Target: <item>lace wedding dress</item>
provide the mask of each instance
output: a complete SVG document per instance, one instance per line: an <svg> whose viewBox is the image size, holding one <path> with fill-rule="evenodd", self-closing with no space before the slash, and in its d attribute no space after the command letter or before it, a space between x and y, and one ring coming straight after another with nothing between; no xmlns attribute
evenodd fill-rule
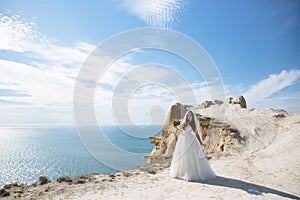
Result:
<svg viewBox="0 0 300 200"><path fill-rule="evenodd" d="M216 176L209 164L206 158L201 146L194 133L190 125L188 125L183 132L179 136L175 148L170 168L170 176L175 178L175 177L183 179L187 181L196 181L212 179ZM200 126L198 121L193 112L195 121L201 141L203 141L201 137Z"/></svg>

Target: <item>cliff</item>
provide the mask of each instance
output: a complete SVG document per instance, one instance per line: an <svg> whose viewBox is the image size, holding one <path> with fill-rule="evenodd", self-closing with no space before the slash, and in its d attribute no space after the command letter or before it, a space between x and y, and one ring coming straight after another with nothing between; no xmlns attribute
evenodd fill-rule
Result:
<svg viewBox="0 0 300 200"><path fill-rule="evenodd" d="M171 160L178 136L178 130L174 128L172 122L176 119L182 119L187 110L190 109L196 112L197 118L200 124L202 133L202 137L205 144L204 150L208 158L214 158L230 154L237 153L241 152L246 142L246 136L241 136L240 132L235 126L230 123L223 122L225 121L214 117L202 114L197 108L206 109L215 105L222 105L227 107L232 104L239 105L241 109L246 107L246 102L243 96L238 96L240 97L226 99L224 102L219 100L213 101L206 101L200 104L198 108L183 105L179 103L172 105L170 110L164 123L161 136L153 137L149 138L152 144L156 145L155 146L150 154L144 157L149 159L147 164L162 163L167 166L169 165Z"/></svg>
<svg viewBox="0 0 300 200"><path fill-rule="evenodd" d="M268 109L264 110L254 109L247 109L241 97L221 101L214 101L193 107L183 105L178 103L171 108L165 123L161 136L149 138L155 146L151 154L146 157L150 159L147 164L132 170L110 174L95 174L83 175L73 178L63 177L51 182L43 177L36 183L29 186L21 184L10 184L0 190L0 196L4 199L179 199L300 199L300 113L290 113L283 110ZM211 166L218 176L211 181L187 182L169 177L169 165L176 142L178 134L171 124L172 120L176 118L181 119L187 108L195 111L202 128L202 136L206 145L205 150Z"/></svg>

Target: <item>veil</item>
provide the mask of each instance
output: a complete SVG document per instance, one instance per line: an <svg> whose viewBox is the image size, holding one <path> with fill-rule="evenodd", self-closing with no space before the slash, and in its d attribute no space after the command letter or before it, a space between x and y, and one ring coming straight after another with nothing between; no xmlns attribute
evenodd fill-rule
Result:
<svg viewBox="0 0 300 200"><path fill-rule="evenodd" d="M194 121L195 121L196 129L201 140L201 142L203 142L201 129L200 124L197 117L196 118L196 114L191 110L187 110L187 112L185 114L183 119L182 120L182 125L186 120L187 114L190 112L192 112ZM196 133L193 134L196 136Z"/></svg>

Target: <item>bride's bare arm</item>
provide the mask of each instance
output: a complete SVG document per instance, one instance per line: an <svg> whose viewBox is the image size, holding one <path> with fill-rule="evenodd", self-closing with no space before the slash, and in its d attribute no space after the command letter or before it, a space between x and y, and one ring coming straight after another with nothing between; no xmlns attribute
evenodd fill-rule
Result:
<svg viewBox="0 0 300 200"><path fill-rule="evenodd" d="M196 137L201 145L206 146L205 143L204 145L200 138L198 131L196 131L195 135L196 133Z"/></svg>

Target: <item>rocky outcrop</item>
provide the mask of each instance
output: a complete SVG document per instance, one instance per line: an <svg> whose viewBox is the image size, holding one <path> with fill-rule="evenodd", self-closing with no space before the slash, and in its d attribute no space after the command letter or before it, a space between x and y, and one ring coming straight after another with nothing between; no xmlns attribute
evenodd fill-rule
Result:
<svg viewBox="0 0 300 200"><path fill-rule="evenodd" d="M223 101L217 100L213 100L215 101L206 101L200 104L199 107L201 109L207 108L212 105L219 105L223 104Z"/></svg>
<svg viewBox="0 0 300 200"><path fill-rule="evenodd" d="M215 156L217 157L225 153L226 154L239 153L242 147L245 143L246 142L246 138L245 137L241 137L239 130L234 127L233 126L220 121L216 119L212 119L208 117L204 117L199 119L202 129L202 134L204 142L206 145L205 149L204 149L207 155L211 156ZM206 126L204 125L209 124Z"/></svg>
<svg viewBox="0 0 300 200"><path fill-rule="evenodd" d="M162 132L162 136L164 137L168 136L168 129L170 125L174 119L179 119L183 118L184 115L189 107L190 106L185 106L180 103L176 103L175 105L172 105L170 110L167 116L164 124L163 125Z"/></svg>
<svg viewBox="0 0 300 200"><path fill-rule="evenodd" d="M209 107L213 105L219 105L224 104L228 105L232 104L236 104L240 105L241 108L247 108L247 106L245 98L242 96L238 96L236 97L230 97L226 99L225 100L224 102L220 100L208 101L206 101L200 104L199 107L200 109L204 109Z"/></svg>
<svg viewBox="0 0 300 200"><path fill-rule="evenodd" d="M217 157L221 154L228 153L238 153L240 148L245 142L245 138L240 136L240 134L238 130L232 126L216 119L205 116L197 115L198 120L201 126L202 135L203 141L205 145L204 150L208 157ZM168 166L170 163L177 139L180 133L179 130L174 128L170 120L170 116L176 116L177 120L179 115L172 113L178 109L172 106L167 119L165 123L165 132L163 132L161 136L153 137L149 137L151 143L155 145L150 155L144 157L149 159L147 163L152 164L159 163ZM181 106L181 108L185 106Z"/></svg>
<svg viewBox="0 0 300 200"><path fill-rule="evenodd" d="M247 108L247 106L245 98L242 96L238 96L234 98L232 97L227 98L225 101L226 104L238 104L242 107L240 108Z"/></svg>
<svg viewBox="0 0 300 200"><path fill-rule="evenodd" d="M149 138L151 142L151 143L155 145L150 155L143 156L146 158L148 158L148 164L159 163L168 165L168 161L171 159L176 143L178 134L176 129L172 128L171 129L171 124L167 131L167 134L155 137L151 137Z"/></svg>
<svg viewBox="0 0 300 200"><path fill-rule="evenodd" d="M201 126L202 132L202 137L206 146L203 148L206 154L213 157L219 154L230 153L237 153L242 145L246 142L246 138L241 136L239 130L232 126L214 118L198 114L196 114ZM173 127L172 123L174 119L182 119L186 112L191 106L182 105L181 103L177 103L174 105L172 105L170 110L167 116L164 124L162 130L162 134L159 136L149 138L151 143L155 145L151 153L144 158L148 158L148 164L155 163L167 163L171 158L176 144L177 138L179 134L178 130ZM240 105L241 108L245 108L247 107L245 98L242 96L238 96L234 98L230 97L223 102L219 100L210 101L206 101L199 105L200 109L205 109L215 105L225 105L229 106L235 104Z"/></svg>

